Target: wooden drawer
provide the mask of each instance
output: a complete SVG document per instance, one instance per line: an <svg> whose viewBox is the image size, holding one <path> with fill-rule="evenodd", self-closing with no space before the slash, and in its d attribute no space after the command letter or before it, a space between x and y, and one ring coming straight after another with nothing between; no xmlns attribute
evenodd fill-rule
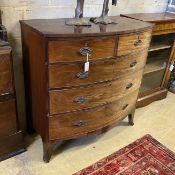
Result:
<svg viewBox="0 0 175 175"><path fill-rule="evenodd" d="M101 105L115 100L122 97L127 94L134 91L140 87L142 74L143 70L140 71L135 73L131 75L125 76L114 81L96 84L89 86L78 88L69 89L61 90L50 91L49 95L50 97L50 113L51 115L60 113L69 112L74 110L78 110L86 108L90 108L92 107Z"/></svg>
<svg viewBox="0 0 175 175"><path fill-rule="evenodd" d="M16 113L15 100L7 100L9 101L0 102L0 137L3 136L1 137L7 136L11 134L12 134L17 131L16 117Z"/></svg>
<svg viewBox="0 0 175 175"><path fill-rule="evenodd" d="M166 22L168 23L163 22L165 23L160 23L156 24L154 28L153 29L153 35L160 35L170 33L175 33L175 23L173 22Z"/></svg>
<svg viewBox="0 0 175 175"><path fill-rule="evenodd" d="M11 55L10 51L12 50L8 50L2 49L4 50L0 50L0 95L8 93L12 93L13 91L12 79L12 75L11 68L12 70L11 59L10 61L11 57Z"/></svg>
<svg viewBox="0 0 175 175"><path fill-rule="evenodd" d="M80 53L80 49L87 47L91 49L92 50L89 59L96 60L102 58L106 58L113 57L115 49L116 37L114 36L112 37L105 37L91 38L77 39L67 40L63 40L49 41L48 46L48 55L49 61L50 63L61 62L83 61L86 61L86 56L81 55Z"/></svg>
<svg viewBox="0 0 175 175"><path fill-rule="evenodd" d="M151 37L151 32L149 31L146 32L138 33L128 35L124 35L119 37L118 50L117 55L119 56L129 54L129 53L137 51L144 48L148 48L150 43Z"/></svg>
<svg viewBox="0 0 175 175"><path fill-rule="evenodd" d="M129 74L131 74L140 69L144 67L147 55L147 51L145 50L141 50L143 51L134 54L126 55L128 56L116 57L118 58L103 61L91 62L90 65L90 70L88 73L84 73L84 63L62 64L49 66L49 86L51 89L54 88L58 88L76 86L91 84L98 82L101 82L114 79L125 74L131 73Z"/></svg>
<svg viewBox="0 0 175 175"><path fill-rule="evenodd" d="M48 117L49 125L49 138L50 140L59 139L67 139L72 137L74 138L78 136L86 134L105 127L106 126L110 125L122 119L123 118L134 108L138 93L138 90L126 97L117 101L98 107L88 110L84 110L82 111L59 115Z"/></svg>

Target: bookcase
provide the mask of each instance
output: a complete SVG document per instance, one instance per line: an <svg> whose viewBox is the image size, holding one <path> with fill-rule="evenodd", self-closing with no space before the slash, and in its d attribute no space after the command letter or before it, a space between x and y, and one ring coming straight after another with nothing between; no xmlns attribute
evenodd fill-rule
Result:
<svg viewBox="0 0 175 175"><path fill-rule="evenodd" d="M175 34L175 14L163 13L144 13L140 14L136 14L120 15L122 16L147 22L154 23L155 25L153 29L152 38L149 50L147 59L147 63L144 70L144 75L142 80L142 84L140 90L139 99L138 97L137 107L142 107L147 105L153 102L154 101L166 98L168 90L168 84L170 77L175 58L175 52L174 54L175 48L174 44Z"/></svg>

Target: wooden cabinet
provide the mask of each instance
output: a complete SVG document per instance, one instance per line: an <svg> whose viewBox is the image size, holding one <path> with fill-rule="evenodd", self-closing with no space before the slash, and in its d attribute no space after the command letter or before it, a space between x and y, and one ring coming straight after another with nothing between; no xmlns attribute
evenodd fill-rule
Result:
<svg viewBox="0 0 175 175"><path fill-rule="evenodd" d="M175 15L166 13L154 13L146 14L148 13L144 13L142 14L137 14L121 15L123 16L134 19L142 21L149 22L154 24L151 44L149 50L146 67L145 66L144 74L140 91L140 93L137 104L137 107L142 107L147 105L156 100L160 100L161 99L166 98L168 90L168 83L170 76L171 72L170 68L174 63L175 58L174 54L175 48L174 42L175 34Z"/></svg>
<svg viewBox="0 0 175 175"><path fill-rule="evenodd" d="M0 50L0 161L18 154L23 152L25 151L24 146L23 138L22 136L22 132L19 128L18 120L17 118L16 101L14 84L13 79L13 72L12 63L11 48L8 46L2 46L4 42L0 44L1 45Z"/></svg>
<svg viewBox="0 0 175 175"><path fill-rule="evenodd" d="M55 147L59 141L76 138L93 133L104 131L127 116L129 116L129 122L132 126L136 102L140 86L151 37L152 25L144 22L120 17L113 17L118 23L106 26L92 24L92 27L74 27L65 25L65 19L49 20L35 20L21 21L23 48L25 79L26 96L28 120L33 122L27 124L32 124L34 128L41 136L43 141L44 155L44 161L48 162L50 159ZM89 71L84 72L84 66L87 60L87 55L90 63Z"/></svg>

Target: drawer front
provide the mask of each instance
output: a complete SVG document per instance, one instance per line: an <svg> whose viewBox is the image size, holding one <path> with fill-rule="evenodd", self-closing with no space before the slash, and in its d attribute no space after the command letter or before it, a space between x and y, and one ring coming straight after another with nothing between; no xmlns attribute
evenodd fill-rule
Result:
<svg viewBox="0 0 175 175"><path fill-rule="evenodd" d="M10 100L8 101L0 102L0 137L6 136L12 134L17 131L16 116L15 100Z"/></svg>
<svg viewBox="0 0 175 175"><path fill-rule="evenodd" d="M105 127L106 126L110 125L122 119L134 108L138 93L138 89L137 91L122 99L109 104L88 110L87 110L65 114L49 117L48 116L49 126L49 138L50 140L61 139L67 139L72 137L73 138L92 132Z"/></svg>
<svg viewBox="0 0 175 175"><path fill-rule="evenodd" d="M147 55L147 51L146 50L142 50L142 51L135 54L131 54L126 56L118 57L116 59L112 59L103 61L93 62L90 63L90 71L87 73L84 72L84 65L83 63L77 64L79 63L69 64L62 64L49 66L49 85L50 89L54 88L58 88L76 86L91 84L98 82L101 82L114 79L122 75L130 73L131 74L140 69L144 67L146 60Z"/></svg>
<svg viewBox="0 0 175 175"><path fill-rule="evenodd" d="M50 97L50 113L51 115L61 113L84 109L87 108L91 108L95 106L98 106L103 104L108 103L124 96L125 95L134 91L140 87L142 74L143 70L139 71L134 74L126 76L124 76L121 78L111 82L106 83L102 83L80 88L76 88L63 90L50 91L49 95Z"/></svg>
<svg viewBox="0 0 175 175"><path fill-rule="evenodd" d="M148 48L150 44L151 36L151 31L147 31L147 32L138 33L136 34L124 35L119 37L118 50L117 55L119 56L128 54L132 52L137 51L141 49Z"/></svg>
<svg viewBox="0 0 175 175"><path fill-rule="evenodd" d="M153 29L153 35L158 35L170 33L174 33L175 29L175 23L171 22L167 22L169 23L164 23L156 24L154 28Z"/></svg>
<svg viewBox="0 0 175 175"><path fill-rule="evenodd" d="M48 46L48 55L49 61L50 63L61 62L83 61L86 61L87 58L86 55L82 55L80 52L81 49L85 54L86 48L89 48L90 54L89 59L95 60L97 59L104 58L113 57L115 49L115 47L116 37L105 37L107 38L80 39L57 41L49 41Z"/></svg>
<svg viewBox="0 0 175 175"><path fill-rule="evenodd" d="M10 54L6 53L1 53L0 51L0 95L8 93L12 93L13 92L12 77L12 70L11 72L12 67L10 58Z"/></svg>

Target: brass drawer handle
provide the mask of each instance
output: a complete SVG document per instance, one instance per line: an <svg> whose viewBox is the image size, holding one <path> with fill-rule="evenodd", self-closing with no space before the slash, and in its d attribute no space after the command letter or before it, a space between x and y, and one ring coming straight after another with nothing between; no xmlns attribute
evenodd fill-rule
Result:
<svg viewBox="0 0 175 175"><path fill-rule="evenodd" d="M81 79L87 78L89 74L89 72L79 72L81 73L77 73L77 77Z"/></svg>
<svg viewBox="0 0 175 175"><path fill-rule="evenodd" d="M88 55L86 54L91 54L91 53L93 49L92 49L88 47L84 47L80 49L80 54L84 56Z"/></svg>
<svg viewBox="0 0 175 175"><path fill-rule="evenodd" d="M78 121L74 123L73 122L73 126L80 127L85 125L87 123L83 120L80 120Z"/></svg>
<svg viewBox="0 0 175 175"><path fill-rule="evenodd" d="M125 104L122 108L122 110L125 110L129 105L130 104Z"/></svg>
<svg viewBox="0 0 175 175"><path fill-rule="evenodd" d="M141 45L142 44L142 40L140 39L138 39L134 44L135 47L137 47Z"/></svg>
<svg viewBox="0 0 175 175"><path fill-rule="evenodd" d="M74 99L74 102L78 104L81 104L86 102L88 100L86 98L82 97L78 97Z"/></svg>
<svg viewBox="0 0 175 175"><path fill-rule="evenodd" d="M130 67L133 67L137 65L137 61L135 59L130 65Z"/></svg>
<svg viewBox="0 0 175 175"><path fill-rule="evenodd" d="M129 83L126 87L126 89L130 89L133 85L133 83Z"/></svg>

